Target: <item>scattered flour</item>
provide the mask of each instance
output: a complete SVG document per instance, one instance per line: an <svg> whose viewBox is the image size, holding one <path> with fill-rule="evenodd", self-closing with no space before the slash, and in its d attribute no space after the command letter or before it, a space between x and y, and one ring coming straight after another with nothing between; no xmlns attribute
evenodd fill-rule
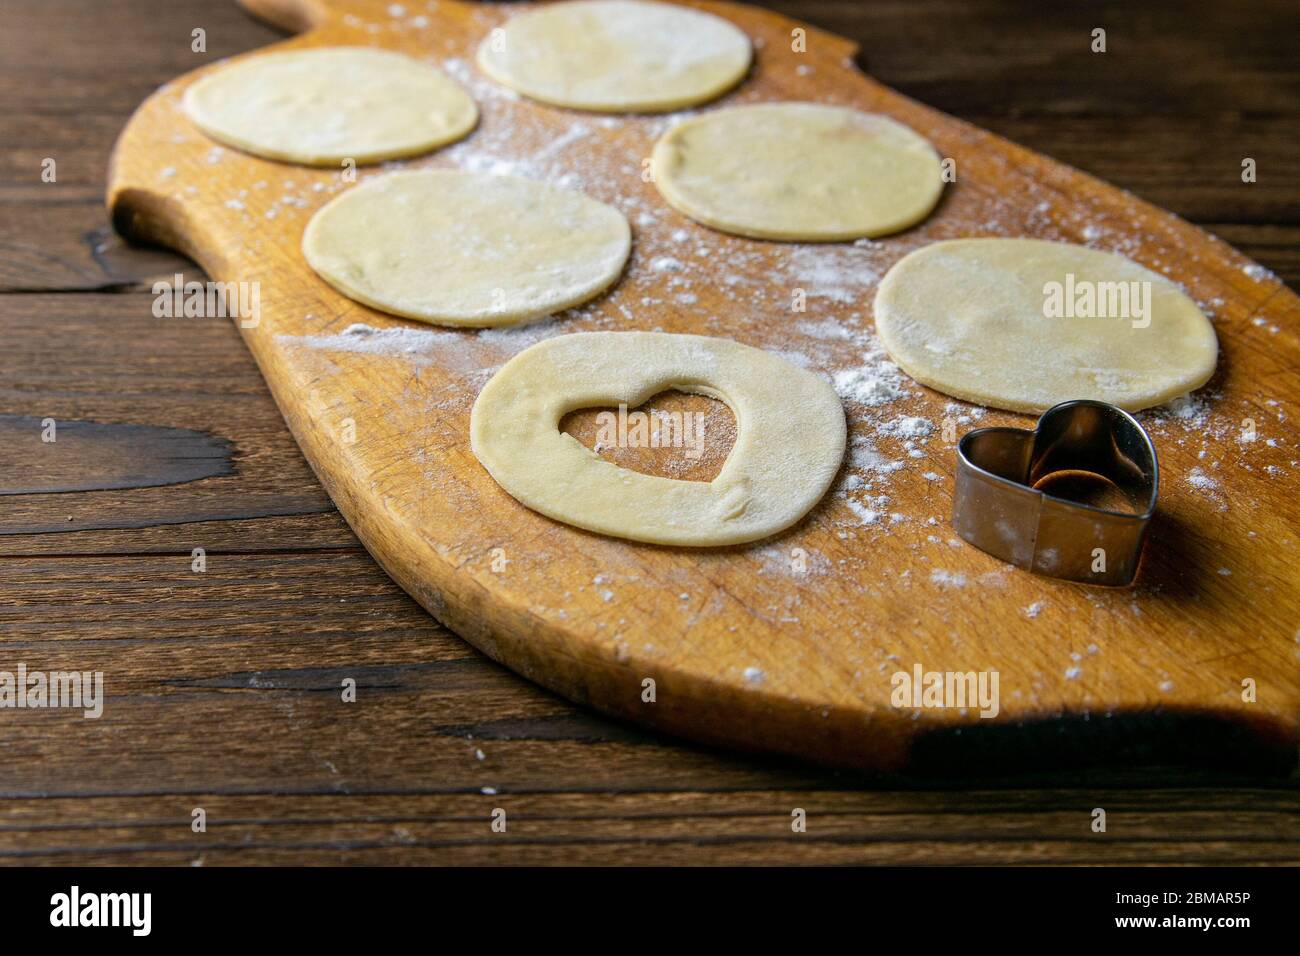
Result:
<svg viewBox="0 0 1300 956"><path fill-rule="evenodd" d="M851 467L860 472L870 472L886 475L899 470L906 466L904 462L886 458L864 439L855 439L849 450L849 460Z"/></svg>
<svg viewBox="0 0 1300 956"><path fill-rule="evenodd" d="M862 524L867 525L875 524L879 520L881 516L880 512L871 509L857 500L849 499L846 503L852 512L858 516Z"/></svg>
<svg viewBox="0 0 1300 956"><path fill-rule="evenodd" d="M1200 467L1194 467L1187 477L1187 482L1194 488L1201 491L1217 491L1219 486L1216 481L1205 473Z"/></svg>
<svg viewBox="0 0 1300 956"><path fill-rule="evenodd" d="M942 587L964 587L968 581L965 574L935 568L931 573L930 578L931 582L939 585Z"/></svg>
<svg viewBox="0 0 1300 956"><path fill-rule="evenodd" d="M929 437L935 430L933 423L925 418L917 416L901 416L878 426L876 430L878 434L899 438L918 439Z"/></svg>
<svg viewBox="0 0 1300 956"><path fill-rule="evenodd" d="M1173 420L1189 427L1202 428L1206 425L1210 412L1208 403L1203 399L1188 394L1174 399L1162 406L1160 410Z"/></svg>
<svg viewBox="0 0 1300 956"><path fill-rule="evenodd" d="M906 387L901 374L893 363L882 362L870 365L863 365L834 373L833 382L836 392L845 400L869 407L878 407L898 400L906 395Z"/></svg>
<svg viewBox="0 0 1300 956"><path fill-rule="evenodd" d="M277 340L292 348L305 348L325 353L348 353L400 358L417 367L438 364L453 372L484 377L510 357L537 342L561 333L564 323L543 320L533 323L502 328L459 330L400 324L382 328L363 323L353 323L340 332L309 335L278 335Z"/></svg>

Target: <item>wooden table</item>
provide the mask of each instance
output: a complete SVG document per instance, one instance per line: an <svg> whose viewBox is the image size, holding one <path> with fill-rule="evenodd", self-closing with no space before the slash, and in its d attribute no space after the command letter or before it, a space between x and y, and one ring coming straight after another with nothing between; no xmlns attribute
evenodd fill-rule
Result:
<svg viewBox="0 0 1300 956"><path fill-rule="evenodd" d="M1300 863L1300 776L1278 779L1165 768L1082 770L979 779L866 778L681 745L579 709L492 664L433 621L382 574L351 534L303 461L229 320L154 318L152 281L196 268L169 253L129 248L110 231L101 208L108 149L131 110L156 86L209 60L261 46L279 37L225 0L8 0L0 9L0 637L0 670L102 670L108 695L100 720L66 710L0 710L0 859L13 863ZM1300 10L1287 0L1234 9L1218 5L1101 3L1049 15L1032 2L843 2L774 5L863 44L863 68L900 91L1108 179L1204 225L1296 285L1300 276L1300 72L1294 53ZM1109 53L1089 53L1090 31L1107 29ZM1256 159L1258 183L1241 188L1242 158ZM42 421L53 418L63 442L42 443ZM807 833L791 832L793 809L808 811ZM1094 807L1108 811L1105 834L1090 830ZM193 28L206 30L207 52L191 52ZM507 832L492 832L493 809L507 811ZM357 683L356 703L339 699L348 677ZM44 159L55 159L56 182L41 181ZM206 811L206 833L190 826L198 807ZM193 548L203 548L206 571L193 571Z"/></svg>

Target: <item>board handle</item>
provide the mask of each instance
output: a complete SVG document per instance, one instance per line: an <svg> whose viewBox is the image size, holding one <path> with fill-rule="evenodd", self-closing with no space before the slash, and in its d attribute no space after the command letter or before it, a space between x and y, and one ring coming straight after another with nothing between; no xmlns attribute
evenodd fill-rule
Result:
<svg viewBox="0 0 1300 956"><path fill-rule="evenodd" d="M332 15L327 0L236 0L240 7L253 16L278 29L294 34L306 32L321 24Z"/></svg>

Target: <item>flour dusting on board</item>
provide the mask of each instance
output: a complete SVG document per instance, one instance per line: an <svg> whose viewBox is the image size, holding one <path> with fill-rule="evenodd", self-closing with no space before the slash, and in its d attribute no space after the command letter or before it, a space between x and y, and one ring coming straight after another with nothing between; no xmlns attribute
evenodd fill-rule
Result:
<svg viewBox="0 0 1300 956"><path fill-rule="evenodd" d="M469 373L484 380L505 360L522 350L562 331L560 323L545 320L498 329L453 330L425 326L397 325L381 328L362 323L353 323L338 333L301 336L285 335L276 337L287 347L305 347L324 352L364 354L403 359L417 366L439 366L456 373Z"/></svg>

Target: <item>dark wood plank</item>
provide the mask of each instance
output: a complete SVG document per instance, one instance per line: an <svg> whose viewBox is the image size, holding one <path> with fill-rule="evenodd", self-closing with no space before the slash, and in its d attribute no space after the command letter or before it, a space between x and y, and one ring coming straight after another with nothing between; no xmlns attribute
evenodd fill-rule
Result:
<svg viewBox="0 0 1300 956"><path fill-rule="evenodd" d="M333 512L333 507L303 460L228 319L155 318L150 295L21 295L0 298L6 347L0 354L0 412L36 420L81 421L190 430L232 447L230 465L214 477L165 488L144 487L149 482L83 495L48 493L9 496L0 518L0 554L12 546L8 536L90 529L127 529L283 515L292 516ZM57 446L40 446L55 456Z"/></svg>
<svg viewBox="0 0 1300 956"><path fill-rule="evenodd" d="M0 442L9 450L0 472L0 495L27 495L112 490L173 485L234 474L233 449L228 441L193 429L56 419L21 415L0 415Z"/></svg>
<svg viewBox="0 0 1300 956"><path fill-rule="evenodd" d="M1186 861L1289 862L1297 860L1300 831L1292 814L1269 805L1267 792L1259 794L1262 805L1247 813L1234 813L1230 804L1181 791L1143 792L1119 802L1094 794L1097 803L1110 805L1107 834L1090 834L1088 800L1063 808L1059 793L1027 790L1009 807L1003 793L812 793L794 790L751 790L677 795L669 802L660 794L643 792L602 795L563 793L315 795L290 801L275 795L69 798L51 798L42 814L10 813L0 827L39 841L39 849L14 851L8 859L64 863L106 859L116 862L205 863L309 861L315 863L548 863L559 857L591 864L686 862L718 865L785 856L818 863L999 863L1023 858L1026 849L1037 862L1129 862ZM790 810L797 806L808 813L808 832L796 835L790 829ZM108 831L114 836L114 851L103 858L89 841ZM507 812L506 833L490 833L490 814L498 806ZM207 833L192 833L190 813L199 806L207 813ZM1266 827L1279 832L1277 846L1262 846L1250 837ZM1177 822L1177 838L1168 839L1169 821ZM1156 800L1165 806L1163 813L1150 812Z"/></svg>
<svg viewBox="0 0 1300 956"><path fill-rule="evenodd" d="M874 77L936 107L958 115L1091 114L1147 119L1168 114L1202 118L1216 113L1295 115L1291 96L1300 80L1300 68L1286 40L1300 30L1300 11L1291 3L1223 4L1153 0L1136 9L1126 0L1094 0L1088 4L1038 3L1027 0L872 0L796 0L763 4L857 40L862 46L860 62ZM1101 27L1107 31L1107 53L1091 52L1092 30Z"/></svg>
<svg viewBox="0 0 1300 956"><path fill-rule="evenodd" d="M38 192L33 202L9 202L0 229L0 292L147 291L158 280L171 280L176 273L194 272L194 265L171 251L130 246L107 225L101 196L83 200L43 199Z"/></svg>

